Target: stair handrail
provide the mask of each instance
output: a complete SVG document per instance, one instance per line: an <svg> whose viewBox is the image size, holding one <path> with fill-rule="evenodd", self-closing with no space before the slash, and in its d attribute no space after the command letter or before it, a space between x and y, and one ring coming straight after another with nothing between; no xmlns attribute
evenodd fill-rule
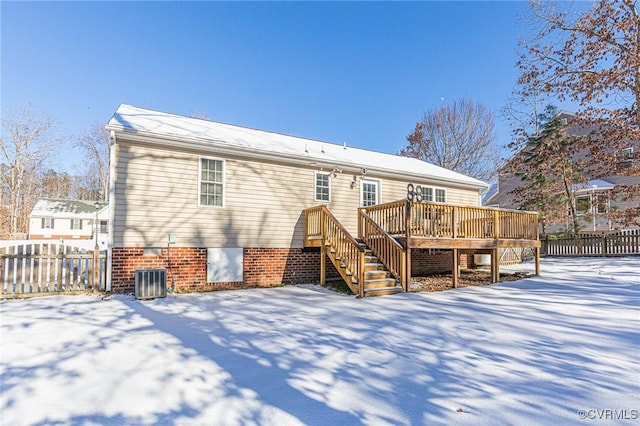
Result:
<svg viewBox="0 0 640 426"><path fill-rule="evenodd" d="M362 239L372 252L385 267L402 285L403 291L407 292L406 251L404 247L391 235L384 229L370 216L369 216L364 208L359 208L359 233L358 237Z"/></svg>
<svg viewBox="0 0 640 426"><path fill-rule="evenodd" d="M323 245L329 245L331 249L335 251L335 256L340 258L352 275L356 277L358 288L358 293L360 297L364 297L364 280L365 250L363 246L348 232L327 207L322 205L322 228L324 243Z"/></svg>

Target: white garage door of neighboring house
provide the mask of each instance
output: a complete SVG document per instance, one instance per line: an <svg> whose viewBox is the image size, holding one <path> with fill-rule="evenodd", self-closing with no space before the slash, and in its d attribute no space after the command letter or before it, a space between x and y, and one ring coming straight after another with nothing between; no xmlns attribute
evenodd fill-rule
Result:
<svg viewBox="0 0 640 426"><path fill-rule="evenodd" d="M207 255L207 282L234 282L243 281L243 248L208 248Z"/></svg>

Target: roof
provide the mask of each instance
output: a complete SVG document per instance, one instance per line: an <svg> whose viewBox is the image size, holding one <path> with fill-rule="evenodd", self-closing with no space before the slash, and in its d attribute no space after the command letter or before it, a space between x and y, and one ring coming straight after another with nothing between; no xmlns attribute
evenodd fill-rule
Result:
<svg viewBox="0 0 640 426"><path fill-rule="evenodd" d="M589 180L589 181L585 183L580 183L573 185L572 189L577 192L588 192L594 190L599 191L613 189L616 185L606 180L600 179Z"/></svg>
<svg viewBox="0 0 640 426"><path fill-rule="evenodd" d="M64 218L72 216L76 218L92 218L96 215L95 201L83 200L78 200L56 199L42 198L37 201L32 211L30 216L41 217L39 216ZM99 207L98 212L107 206L107 202L98 202Z"/></svg>
<svg viewBox="0 0 640 426"><path fill-rule="evenodd" d="M414 180L426 179L481 189L489 187L486 183L476 179L417 159L351 147L344 144L337 144L248 128L200 119L150 110L123 104L119 106L105 128L121 136L140 142L166 143L167 145L206 150L239 155L243 153L253 158L272 159L306 165L333 167L346 171L350 169L365 169L383 174L407 177Z"/></svg>

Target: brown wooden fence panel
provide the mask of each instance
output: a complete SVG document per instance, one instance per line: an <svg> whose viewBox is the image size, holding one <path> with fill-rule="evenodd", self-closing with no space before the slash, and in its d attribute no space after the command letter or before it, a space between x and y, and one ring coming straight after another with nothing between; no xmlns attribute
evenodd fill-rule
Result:
<svg viewBox="0 0 640 426"><path fill-rule="evenodd" d="M80 247L69 243L45 241L0 241L0 298L15 298L56 294L73 294L105 290L106 266L106 251L98 252L98 272L94 267L94 251L86 247Z"/></svg>

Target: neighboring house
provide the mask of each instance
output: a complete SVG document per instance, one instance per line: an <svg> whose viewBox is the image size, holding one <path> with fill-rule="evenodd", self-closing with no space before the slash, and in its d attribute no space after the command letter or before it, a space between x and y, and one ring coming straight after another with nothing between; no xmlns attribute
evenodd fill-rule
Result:
<svg viewBox="0 0 640 426"><path fill-rule="evenodd" d="M640 166L640 142L630 142L627 147L616 153L617 163L615 168L619 171L614 175L601 176L595 167L583 170L584 183L572 185L571 190L581 232L585 233L607 231L619 229L623 226L612 219L609 213L639 206L640 200L623 200L621 196L614 194L614 189L620 185L629 186L640 186L640 176L629 176L625 173L632 167ZM500 168L497 181L490 189L484 197L483 205L487 206L514 209L520 207L513 191L523 186L521 178L510 170L517 169L520 153L516 153ZM554 217L555 223L548 225L546 229L546 234L570 229L570 212L568 208L562 217ZM568 135L581 136L588 134L588 129L571 126L571 121L574 115L568 112L560 112L560 116L563 123L567 126L566 131ZM588 149L576 151L572 157L574 161L588 161ZM527 150L526 145L520 152Z"/></svg>
<svg viewBox="0 0 640 426"><path fill-rule="evenodd" d="M350 233L357 234L358 207L407 199L408 183L421 186L423 200L470 206L481 206L480 194L489 186L483 182L416 159L258 130L129 106L121 105L106 126L112 141L110 167L110 283L112 291L132 291L136 269L160 267L168 269L170 282L180 291L317 282L319 278L319 247L304 247L305 229L304 209L325 204Z"/></svg>
<svg viewBox="0 0 640 426"><path fill-rule="evenodd" d="M101 243L101 247L106 241L108 229L108 212L107 203L103 202L59 199L48 199L44 198L37 201L29 217L29 239L53 239L58 240L81 239L94 239Z"/></svg>

